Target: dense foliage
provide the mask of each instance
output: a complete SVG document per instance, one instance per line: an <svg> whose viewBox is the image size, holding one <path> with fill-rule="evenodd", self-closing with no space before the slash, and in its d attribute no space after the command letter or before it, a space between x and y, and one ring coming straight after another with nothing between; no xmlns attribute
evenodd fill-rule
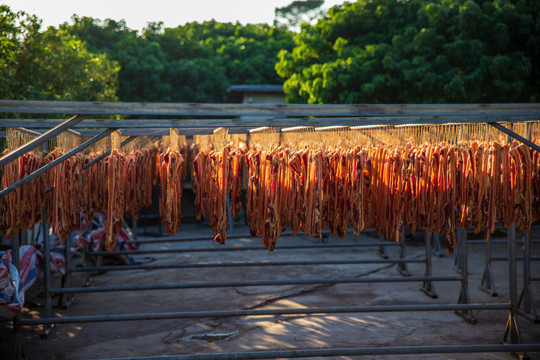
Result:
<svg viewBox="0 0 540 360"><path fill-rule="evenodd" d="M83 18L73 17L73 25L63 24L62 29L84 40L92 51L106 53L121 64L118 94L122 101L175 102L221 102L228 87L233 84L280 84L284 81L277 75L274 69L278 52L282 49L291 50L294 44L291 33L283 27L270 26L266 24L244 25L210 21L202 23L190 23L174 28L165 28L159 23L150 23L140 35L127 28L125 22L109 20L101 21L91 18Z"/></svg>
<svg viewBox="0 0 540 360"><path fill-rule="evenodd" d="M112 101L117 100L116 95L118 64L110 59L107 55L89 52L84 43L76 37L63 31L52 27L44 31L40 32L41 22L34 16L30 16L22 12L14 13L7 6L1 5L0 10L0 99L37 100L79 100Z"/></svg>
<svg viewBox="0 0 540 360"><path fill-rule="evenodd" d="M125 22L73 16L71 23L41 31L41 21L34 16L13 12L6 6L0 6L0 93L1 99L109 100L159 102L221 102L228 87L233 84L283 84L289 103L387 103L494 102L540 102L540 0L361 0L334 7L314 24L304 23L299 33L293 33L284 25L246 25L216 22L190 23L173 28L164 28L162 23L151 23L140 33L128 28ZM283 18L291 27L320 7L321 0L297 1L276 10L277 19Z"/></svg>
<svg viewBox="0 0 540 360"><path fill-rule="evenodd" d="M284 88L289 102L328 103L391 103L496 102L540 101L540 2L536 0L362 0L334 7L314 25L304 24L295 39L296 46L293 51L281 50L276 70L285 80Z"/></svg>

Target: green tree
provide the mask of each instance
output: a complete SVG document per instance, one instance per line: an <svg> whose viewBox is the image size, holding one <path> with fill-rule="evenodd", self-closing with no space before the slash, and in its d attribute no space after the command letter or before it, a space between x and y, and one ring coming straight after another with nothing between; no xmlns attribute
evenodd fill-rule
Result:
<svg viewBox="0 0 540 360"><path fill-rule="evenodd" d="M163 28L163 23L149 23L140 35L126 27L124 22L117 22L110 20L101 21L90 18L80 18L73 16L73 25L63 24L62 29L74 34L84 40L92 51L106 53L120 64L118 97L123 101L198 102L221 102L228 86L232 84L280 84L284 81L278 76L274 68L277 61L277 54L282 49L292 49L293 45L292 33L284 27L273 26L262 24L244 26L239 24L223 23L212 21L201 23L194 22L173 28Z"/></svg>
<svg viewBox="0 0 540 360"><path fill-rule="evenodd" d="M314 25L304 24L300 33L295 39L296 47L291 51L281 50L276 70L285 80L284 88L289 102L328 103L390 103L497 102L538 101L540 97L540 4L537 0L437 0L431 1L361 0L334 7Z"/></svg>
<svg viewBox="0 0 540 360"><path fill-rule="evenodd" d="M117 64L109 59L106 54L95 54L88 51L84 43L78 38L63 31L51 27L44 32L40 32L41 21L34 16L30 16L22 12L14 13L6 6L2 6L0 16L1 31L0 40L0 51L2 55L0 62L0 75L2 82L0 89L0 98L5 99L36 100L80 100L109 101L116 100L117 73L119 69Z"/></svg>

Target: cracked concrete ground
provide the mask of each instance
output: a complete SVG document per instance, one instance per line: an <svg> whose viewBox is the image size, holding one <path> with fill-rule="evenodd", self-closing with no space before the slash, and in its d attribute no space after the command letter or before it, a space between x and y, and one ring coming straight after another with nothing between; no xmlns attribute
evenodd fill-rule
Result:
<svg viewBox="0 0 540 360"><path fill-rule="evenodd" d="M40 327L24 327L24 350L30 359L100 359L105 358L289 349L407 346L466 344L497 344L502 340L508 315L506 311L475 311L477 324L473 326L451 311L429 312L346 313L338 314L158 320L58 325L46 339L39 339ZM419 281L398 283L325 284L307 285L261 286L77 294L69 309L53 308L55 315L60 316L217 310L302 308L371 305L457 303L460 287L459 282L434 282L437 299L428 298L421 290ZM91 286L165 283L219 282L253 280L372 277L400 276L395 265L381 264L343 265L269 266L248 267L113 271L91 277ZM276 250L269 254L256 238L229 239L225 247L260 246L260 250L221 252L172 253L141 256L146 263L164 264L177 263L252 261L297 261L377 258L376 249L364 247L313 249L279 249L284 244L320 244L321 240L300 236L279 238ZM484 263L484 247L480 244L469 244L469 277L471 301L475 303L508 303L508 263L504 261L493 262L493 268L498 296L493 297L479 289ZM487 354L481 353L368 357L375 359L514 359L509 353ZM142 249L216 248L221 246L208 240L140 245ZM540 324L534 324L520 317L518 321L524 343L540 343ZM454 255L432 258L434 275L456 275ZM29 292L30 309L24 313L25 317L38 316L42 308L42 285L38 281ZM407 258L423 258L425 251L420 239L424 236L419 233L407 241ZM0 325L0 354L9 354L11 341L10 322ZM179 235L187 237L211 234L207 225L184 224ZM357 243L376 240L369 233L340 239L330 236L329 243L353 242ZM411 275L424 275L424 264L412 263L408 265ZM533 283L536 308L540 310L540 283ZM494 244L493 255L506 255L506 244ZM532 274L540 275L540 262L535 261L532 267ZM77 272L73 281L74 286L82 286L82 276ZM388 247L389 257L397 257L398 248ZM518 261L519 291L521 287L522 263ZM236 226L235 233L248 233L247 228ZM540 254L540 244L533 244L533 254ZM355 359L368 358L350 356L325 359ZM59 278L55 275L54 285L58 286Z"/></svg>

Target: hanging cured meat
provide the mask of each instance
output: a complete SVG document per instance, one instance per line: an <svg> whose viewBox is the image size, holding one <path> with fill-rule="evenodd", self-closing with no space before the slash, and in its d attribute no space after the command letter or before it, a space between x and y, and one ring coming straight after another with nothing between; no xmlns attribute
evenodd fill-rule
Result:
<svg viewBox="0 0 540 360"><path fill-rule="evenodd" d="M183 180L184 163L185 163L183 156L178 152L168 148L166 153L160 155L160 160L161 164L160 171L160 182L161 186L160 195L160 215L162 220L162 224L166 226L166 231L170 234L175 234L178 230L183 221L181 214L181 203Z"/></svg>
<svg viewBox="0 0 540 360"><path fill-rule="evenodd" d="M246 175L245 177L246 170L245 151L239 149L231 150L230 159L230 166L229 179L228 181L230 189L230 209L232 218L235 219L239 216L242 208L241 197L241 191L246 189Z"/></svg>
<svg viewBox="0 0 540 360"><path fill-rule="evenodd" d="M83 190L82 181L83 159L82 155L78 154L63 162L55 168L54 193L53 208L52 231L57 237L63 240L67 239L72 231L80 228L81 224L81 214L83 202L82 199Z"/></svg>
<svg viewBox="0 0 540 360"><path fill-rule="evenodd" d="M196 209L196 219L201 220L208 215L208 221L215 234L214 241L224 245L226 238L226 232L229 226L227 212L227 196L229 188L229 178L230 164L229 147L224 147L218 151L202 150L194 159L193 164L197 186L195 203Z"/></svg>
<svg viewBox="0 0 540 360"><path fill-rule="evenodd" d="M11 239L12 235L20 231L34 228L34 224L41 221L45 194L45 176L41 176L18 188L2 198L0 203L0 207L2 215L2 226L7 238ZM12 185L40 168L44 163L42 154L30 152L21 156L17 159L5 165L2 169L2 189ZM6 150L2 153L2 157L10 151Z"/></svg>
<svg viewBox="0 0 540 360"><path fill-rule="evenodd" d="M122 154L115 149L113 149L108 159L108 194L107 217L105 228L105 249L109 251L113 250L115 246L117 238L124 224L125 200L125 194L126 180L123 175L124 174L125 158Z"/></svg>

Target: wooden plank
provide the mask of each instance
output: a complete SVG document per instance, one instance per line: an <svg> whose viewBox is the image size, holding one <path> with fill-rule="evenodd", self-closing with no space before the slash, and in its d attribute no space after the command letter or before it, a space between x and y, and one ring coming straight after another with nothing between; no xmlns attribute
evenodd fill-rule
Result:
<svg viewBox="0 0 540 360"><path fill-rule="evenodd" d="M78 114L145 115L194 116L327 116L351 116L402 115L412 116L419 115L459 115L466 116L498 113L509 115L521 114L540 115L540 103L484 104L358 104L342 105L332 104L318 105L296 104L279 105L257 104L213 104L191 103L133 103L111 102L82 102L60 101L32 101L0 100L0 112L9 113Z"/></svg>
<svg viewBox="0 0 540 360"><path fill-rule="evenodd" d="M220 127L250 127L273 126L287 127L298 126L335 126L342 125L346 126L365 125L401 125L414 123L419 124L464 123L478 123L494 121L501 122L510 122L536 121L540 120L540 115L504 115L494 114L486 115L464 116L458 114L451 116L393 116L361 117L326 117L310 118L302 117L298 118L232 119L112 119L87 119L75 126L75 128L104 128L108 127L131 128L165 128L176 127L199 128L209 127L213 128ZM48 128L56 126L63 120L55 119L0 119L0 127Z"/></svg>

